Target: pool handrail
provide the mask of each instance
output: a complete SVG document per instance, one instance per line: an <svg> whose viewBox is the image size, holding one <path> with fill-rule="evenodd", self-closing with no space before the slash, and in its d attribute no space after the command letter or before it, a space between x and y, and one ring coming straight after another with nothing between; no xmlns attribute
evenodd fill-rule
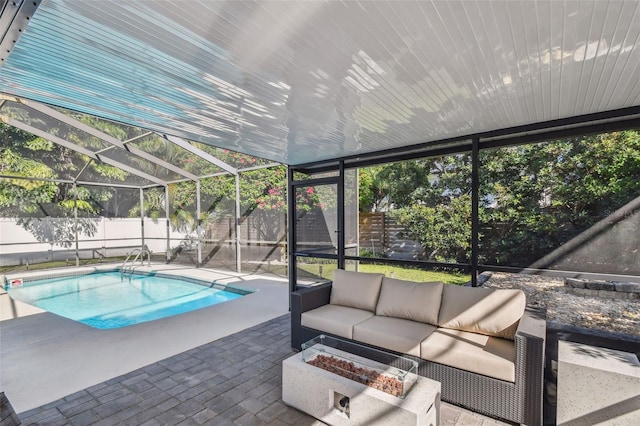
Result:
<svg viewBox="0 0 640 426"><path fill-rule="evenodd" d="M140 258L141 266L144 266L144 255L147 254L147 266L150 266L151 254L150 250L145 246L144 247L135 249L128 253L128 254L120 269L121 279L127 271L127 263L135 253L135 257L131 263L130 269L128 270L129 276L133 273L133 268L137 260Z"/></svg>

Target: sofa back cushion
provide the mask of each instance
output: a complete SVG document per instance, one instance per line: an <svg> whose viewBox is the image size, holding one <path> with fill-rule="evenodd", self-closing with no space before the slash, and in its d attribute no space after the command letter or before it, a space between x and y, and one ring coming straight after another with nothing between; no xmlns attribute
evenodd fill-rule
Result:
<svg viewBox="0 0 640 426"><path fill-rule="evenodd" d="M476 288L451 285L444 285L441 306L438 321L440 327L478 333L491 336L500 337L513 340L519 321L523 314L526 306L526 296L521 290L511 289L500 289Z"/></svg>
<svg viewBox="0 0 640 426"><path fill-rule="evenodd" d="M383 274L364 273L347 271L335 269L330 299L330 304L357 308L375 312L380 292Z"/></svg>
<svg viewBox="0 0 640 426"><path fill-rule="evenodd" d="M381 291L376 310L376 315L381 316L393 317L415 321L434 325L438 325L438 313L440 309L441 298L444 284L441 282L426 282L422 283L395 279L383 277Z"/></svg>

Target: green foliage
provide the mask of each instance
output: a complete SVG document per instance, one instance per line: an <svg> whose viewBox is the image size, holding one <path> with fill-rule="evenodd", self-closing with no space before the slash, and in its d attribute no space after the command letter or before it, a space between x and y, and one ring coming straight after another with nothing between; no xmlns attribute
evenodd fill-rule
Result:
<svg viewBox="0 0 640 426"><path fill-rule="evenodd" d="M130 174L119 168L102 163L92 163L91 165L93 170L99 175L104 177L111 178L121 182L125 181Z"/></svg>
<svg viewBox="0 0 640 426"><path fill-rule="evenodd" d="M357 170L359 180L358 184L359 190L359 210L364 212L375 211L379 211L384 201L384 193L380 185L381 181L378 177L378 172L384 169L384 166L373 166Z"/></svg>
<svg viewBox="0 0 640 426"><path fill-rule="evenodd" d="M52 170L44 164L21 156L11 148L6 148L4 149L0 149L0 172L6 175L10 175L18 177L23 177L49 179L55 176ZM17 179L11 182L15 183L20 179Z"/></svg>
<svg viewBox="0 0 640 426"><path fill-rule="evenodd" d="M115 138L122 141L130 138L133 136L138 136L142 131L138 129L134 129L127 126L104 120L94 116L78 113L74 113L68 110L61 110L65 113L75 119Z"/></svg>
<svg viewBox="0 0 640 426"><path fill-rule="evenodd" d="M492 263L522 266L530 264L606 217L634 198L640 196L640 133L635 130L554 141L535 145L505 148L482 152L481 163L481 186L483 195L493 194L494 198L491 204L486 197L481 210L482 238L481 261Z"/></svg>
<svg viewBox="0 0 640 426"><path fill-rule="evenodd" d="M54 179L69 176L77 176L90 160L85 156L46 140L16 129L11 126L0 124L0 173L16 177L16 179L5 178L0 181L0 216L19 218L18 223L30 232L40 241L59 241L60 245L68 247L75 238L75 228L74 211L76 206L80 216L78 220L79 231L86 235L94 235L97 230L96 221L90 217L101 212L95 203L112 194L111 188L95 189L90 193L87 189L79 188L75 195L71 185L42 180L29 180L20 178L31 178ZM73 133L68 126L48 129L51 133L75 142L83 146L102 146L95 138L84 140L79 133ZM121 180L125 173L105 164L94 163L83 173L83 178L91 181L93 172ZM24 110L8 109L7 113L31 124L38 124L37 119L29 117Z"/></svg>
<svg viewBox="0 0 640 426"><path fill-rule="evenodd" d="M468 262L470 258L471 204L471 198L469 194L453 198L449 203L442 203L432 207L421 204L401 208L391 212L392 216L407 229L406 237L420 242L428 259L443 262Z"/></svg>
<svg viewBox="0 0 640 426"><path fill-rule="evenodd" d="M145 216L152 218L154 221L164 216L165 204L164 200L165 198L164 190L159 188L152 188L144 191L144 200L143 204L144 206ZM140 217L140 207L138 203L129 209L129 217Z"/></svg>
<svg viewBox="0 0 640 426"><path fill-rule="evenodd" d="M42 138L38 137L36 138L25 142L25 147L33 151L52 151L54 148L54 143Z"/></svg>
<svg viewBox="0 0 640 426"><path fill-rule="evenodd" d="M79 199L77 200L63 200L58 203L60 207L62 207L67 210L71 210L75 207L80 211L82 211L94 213L95 211L94 206L90 203L84 200Z"/></svg>
<svg viewBox="0 0 640 426"><path fill-rule="evenodd" d="M364 248L360 248L359 251L358 255L361 257L370 257L368 258L376 257L376 255L373 250L368 249Z"/></svg>
<svg viewBox="0 0 640 426"><path fill-rule="evenodd" d="M379 170L376 177L378 188L384 196L389 198L390 204L399 207L410 205L420 197L416 192L424 188L430 174L430 162L426 160L416 160L397 163L393 163Z"/></svg>
<svg viewBox="0 0 640 426"><path fill-rule="evenodd" d="M406 230L399 236L420 242L425 251L424 256L428 259L446 262L467 261L470 257L470 200L471 186L470 179L471 161L468 153L449 156L415 160L379 166L374 170L364 169L364 184L366 193L376 192L379 201L378 206L383 206L389 209L389 214Z"/></svg>
<svg viewBox="0 0 640 426"><path fill-rule="evenodd" d="M270 168L260 169L240 173L240 214L245 217L252 214L259 214L262 220L256 222L260 227L259 231L264 239L273 240L281 233L279 215L286 211L286 169L283 165ZM213 219L224 217L235 217L235 178L231 175L219 175L209 178L202 179L200 184L202 220ZM194 182L188 181L169 186L170 215L172 226L176 229L186 232L193 232L197 223L195 219L196 210L196 188ZM164 217L165 203L164 192L154 191L145 191L145 213L151 217ZM139 215L139 209L135 207L130 210L131 217Z"/></svg>
<svg viewBox="0 0 640 426"><path fill-rule="evenodd" d="M535 144L480 151L480 186L481 262L525 267L595 224L640 195L640 131L625 131ZM388 211L406 230L406 237L420 242L428 259L449 262L466 262L470 259L471 213L471 157L467 153L368 167L358 171L360 211ZM75 195L70 185L19 178L74 178L82 172L82 180L125 182L130 176L126 171L87 158L66 148L0 123L0 173L9 177L0 180L0 213L4 216L23 217L22 224L41 240L52 238L37 217L49 216L62 218L55 238L69 239L69 220L75 208L86 221L81 224L87 233L93 232L90 216L104 214L107 204L115 211L126 211L132 216L139 216L138 196L120 201L114 188L79 189ZM169 185L168 198L172 227L191 233L199 221L233 217L236 209L234 176L220 174L220 168L158 137L143 137L135 142L136 146L198 175L214 175L200 181L202 216L196 219L196 184L190 181ZM286 168L281 166L244 172L240 176L240 212L242 217L258 217L259 234L263 239L274 240L282 233L280 217L286 212ZM334 186L310 186L298 190L294 196L297 210L302 213L335 208L336 195ZM66 113L120 140L143 136L142 130L75 113ZM264 164L264 160L198 143L200 149L239 169ZM53 134L94 150L105 148L105 142L63 124L49 130ZM166 195L163 187L143 191L146 216L157 218L165 217ZM142 171L163 178L174 177L174 173L134 157L132 165ZM37 117L29 117L25 110L5 108L5 113L35 125L42 125Z"/></svg>
<svg viewBox="0 0 640 426"><path fill-rule="evenodd" d="M526 267L614 212L628 202L640 196L640 131L624 131L535 144L480 151L480 262ZM405 236L421 243L427 258L440 261L468 262L470 258L471 163L469 155L464 154L390 164L372 172L360 173L367 194L378 187L390 208L390 214L406 229Z"/></svg>
<svg viewBox="0 0 640 426"><path fill-rule="evenodd" d="M126 200L118 199L118 191L109 187L107 182L125 182L131 175L118 168L88 158L71 150L1 123L0 132L1 147L0 154L0 172L18 177L37 177L49 179L77 177L82 170L82 180L105 182L105 187L93 187L91 193L78 191L77 202L67 186L51 182L16 179L3 179L0 183L0 213L5 216L21 217L51 215L68 218L76 207L83 218L93 215L110 215L126 209L130 216L140 216L139 197L130 197ZM235 215L235 181L233 176L221 175L201 180L202 216L195 218L196 207L195 182L185 182L169 185L169 215L173 228L187 233L195 231L197 220ZM243 216L258 214L262 217L260 234L273 236L281 234L279 215L286 211L286 167L280 166L275 168L249 171L241 174L240 185L240 211ZM136 139L135 146L197 175L217 174L221 171L219 167L157 136L145 136L142 130L77 113L63 110L60 111L119 140ZM95 151L109 147L106 142L59 122L57 127L48 128L50 133ZM265 160L203 144L193 144L202 150L239 169L265 164ZM144 190L145 215L155 219L165 216L166 197L164 188ZM133 166L146 173L168 180L175 179L175 174L150 162L131 156L130 160ZM26 109L6 107L5 112L11 116L39 127L43 124L35 117L30 117ZM34 233L43 233L42 228L25 219L24 226ZM38 239L49 238L37 234Z"/></svg>
<svg viewBox="0 0 640 426"><path fill-rule="evenodd" d="M279 166L273 168L256 170L242 173L240 182L241 206L241 210L246 211L254 210L286 212L286 166Z"/></svg>
<svg viewBox="0 0 640 426"><path fill-rule="evenodd" d="M31 215L39 211L38 203L50 201L57 194L57 185L53 182L19 179L5 179L0 180L0 208L4 216L17 216L21 214ZM3 144L0 150L0 174L21 177L40 178L47 179L55 177L53 171L44 164L21 156L13 138L23 138L22 142L27 146L37 138L22 132L17 132L2 123L0 127L0 138ZM33 143L32 148L38 144Z"/></svg>

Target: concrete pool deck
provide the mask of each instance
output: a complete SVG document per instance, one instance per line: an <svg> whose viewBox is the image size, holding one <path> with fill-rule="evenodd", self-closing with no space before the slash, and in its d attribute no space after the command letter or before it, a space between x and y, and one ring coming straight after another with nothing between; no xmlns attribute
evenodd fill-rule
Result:
<svg viewBox="0 0 640 426"><path fill-rule="evenodd" d="M253 293L237 299L180 315L117 329L101 330L11 300L5 291L0 292L0 387L18 413L38 407L78 391L256 325L288 313L288 285L286 280L273 276L240 274L203 268L197 269L173 265L151 265L151 269L168 274L213 280L225 284L232 284L257 290ZM31 273L21 273L20 277L43 274L43 270ZM111 269L117 265L105 265L95 269Z"/></svg>

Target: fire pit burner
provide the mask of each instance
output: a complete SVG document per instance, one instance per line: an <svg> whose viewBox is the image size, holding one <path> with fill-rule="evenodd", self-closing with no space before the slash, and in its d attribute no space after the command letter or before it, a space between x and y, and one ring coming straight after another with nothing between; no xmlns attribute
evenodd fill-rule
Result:
<svg viewBox="0 0 640 426"><path fill-rule="evenodd" d="M316 357L308 361L309 364L349 379L366 385L373 388L387 393L397 397L402 395L403 383L395 378L386 376L375 371L367 368L357 366L355 363L347 361L331 356L319 354Z"/></svg>

